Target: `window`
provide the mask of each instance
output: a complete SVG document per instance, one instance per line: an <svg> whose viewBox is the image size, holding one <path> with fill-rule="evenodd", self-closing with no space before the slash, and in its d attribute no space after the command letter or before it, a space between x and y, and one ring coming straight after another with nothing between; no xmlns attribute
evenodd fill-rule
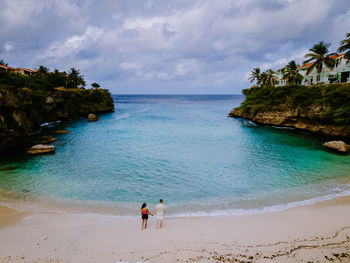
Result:
<svg viewBox="0 0 350 263"><path fill-rule="evenodd" d="M316 79L317 82L320 82L320 75L318 75Z"/></svg>

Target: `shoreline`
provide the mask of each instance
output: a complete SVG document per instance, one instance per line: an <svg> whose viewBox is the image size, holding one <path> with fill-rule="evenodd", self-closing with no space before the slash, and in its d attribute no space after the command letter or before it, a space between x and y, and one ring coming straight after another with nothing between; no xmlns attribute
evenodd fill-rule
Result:
<svg viewBox="0 0 350 263"><path fill-rule="evenodd" d="M350 259L350 196L344 196L310 205L287 209L282 211L251 215L231 216L219 216L172 218L165 218L165 228L161 230L155 230L155 219L151 216L149 222L150 230L140 231L140 218L120 217L109 215L57 213L51 212L31 212L27 213L1 207L0 215L12 214L5 224L0 224L0 262L153 262L308 262L306 260L324 262L345 262Z"/></svg>
<svg viewBox="0 0 350 263"><path fill-rule="evenodd" d="M128 203L108 202L89 202L64 199L48 199L43 197L34 199L20 200L11 200L13 194L0 191L0 202L0 207L6 207L20 212L29 213L46 213L44 212L54 213L95 215L121 217L138 218L138 212L137 205L133 202ZM350 196L350 183L346 182L343 182L343 186L347 186L339 192L333 193L298 201L292 201L280 204L267 205L257 208L233 208L209 210L203 210L182 212L173 214L168 214L167 218L195 218L225 216L234 216L257 215L278 212L282 212L286 210L293 209L325 202L344 197ZM156 204L148 203L152 210ZM168 204L168 210L173 210L172 206ZM130 206L135 207L135 209L130 210ZM196 206L197 202L190 205ZM2 194L4 198L2 201L1 199Z"/></svg>

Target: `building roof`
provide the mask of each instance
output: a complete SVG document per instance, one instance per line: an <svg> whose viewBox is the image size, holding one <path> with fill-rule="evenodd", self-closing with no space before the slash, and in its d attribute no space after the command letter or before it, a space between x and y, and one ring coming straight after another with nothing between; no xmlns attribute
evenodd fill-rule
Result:
<svg viewBox="0 0 350 263"><path fill-rule="evenodd" d="M9 66L0 64L0 67L9 69L14 70L16 69Z"/></svg>
<svg viewBox="0 0 350 263"><path fill-rule="evenodd" d="M330 56L330 58L335 59L339 58L340 57L344 56L345 53L341 54L332 56Z"/></svg>
<svg viewBox="0 0 350 263"><path fill-rule="evenodd" d="M302 66L298 67L298 69L305 69L310 67L313 63L314 62L309 62L311 63L308 63Z"/></svg>
<svg viewBox="0 0 350 263"><path fill-rule="evenodd" d="M297 68L300 69L306 69L310 67L313 63L314 62L309 62L311 63L308 63ZM336 59L345 55L345 53L337 55L331 56L330 57L330 58L335 59Z"/></svg>
<svg viewBox="0 0 350 263"><path fill-rule="evenodd" d="M19 67L21 68L17 68L25 71L33 72L37 72L37 71L25 68Z"/></svg>

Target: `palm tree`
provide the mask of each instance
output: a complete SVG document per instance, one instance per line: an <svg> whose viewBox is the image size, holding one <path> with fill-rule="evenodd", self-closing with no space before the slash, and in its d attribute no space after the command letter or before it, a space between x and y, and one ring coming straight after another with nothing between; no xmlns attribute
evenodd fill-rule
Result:
<svg viewBox="0 0 350 263"><path fill-rule="evenodd" d="M338 52L343 52L347 51L344 56L344 58L348 61L350 61L350 33L347 33L346 35L346 39L342 40L340 43L341 46L338 48Z"/></svg>
<svg viewBox="0 0 350 263"><path fill-rule="evenodd" d="M49 70L48 68L42 65L41 64L37 70L38 73L42 76L44 76L48 74Z"/></svg>
<svg viewBox="0 0 350 263"><path fill-rule="evenodd" d="M262 72L260 75L260 79L259 81L261 86L263 86L267 85L267 74L266 72Z"/></svg>
<svg viewBox="0 0 350 263"><path fill-rule="evenodd" d="M256 81L256 84L259 85L260 83L260 68L255 68L250 72L250 76L249 79L251 83L255 81Z"/></svg>
<svg viewBox="0 0 350 263"><path fill-rule="evenodd" d="M320 74L324 65L329 68L333 69L335 65L335 60L330 57L336 55L336 53L328 54L329 51L328 48L331 44L327 44L322 41L320 41L320 42L316 44L310 49L308 50L312 52L307 54L306 53L305 58L309 58L302 63L306 64L312 61L312 65L307 69L306 75L308 75L316 68L317 73L318 75L317 82L321 81L320 80Z"/></svg>
<svg viewBox="0 0 350 263"><path fill-rule="evenodd" d="M0 64L3 65L8 66L8 62L7 64L3 59L0 59Z"/></svg>
<svg viewBox="0 0 350 263"><path fill-rule="evenodd" d="M276 71L275 73L272 69L270 69L266 71L266 84L273 87L277 84L278 84L278 79L276 75Z"/></svg>
<svg viewBox="0 0 350 263"><path fill-rule="evenodd" d="M73 88L83 87L87 84L86 83L82 75L81 75L79 70L71 67L70 72L68 72L68 81L69 85Z"/></svg>
<svg viewBox="0 0 350 263"><path fill-rule="evenodd" d="M301 82L303 78L303 76L299 73L298 66L294 60L291 60L284 69L284 71L283 78L287 80L288 84L288 85L297 84L301 84Z"/></svg>

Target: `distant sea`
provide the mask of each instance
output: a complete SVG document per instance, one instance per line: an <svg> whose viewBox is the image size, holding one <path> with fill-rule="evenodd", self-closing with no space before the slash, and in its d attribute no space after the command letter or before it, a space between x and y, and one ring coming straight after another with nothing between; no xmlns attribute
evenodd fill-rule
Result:
<svg viewBox="0 0 350 263"><path fill-rule="evenodd" d="M42 134L50 134L57 129L68 129L70 133L57 135L56 153L52 155L28 156L19 153L2 156L0 162L0 204L19 206L25 209L48 209L87 213L98 213L125 216L138 215L140 206L144 201L152 208L162 197L168 207L169 216L200 216L257 213L280 210L342 195L350 194L350 157L327 152L322 145L324 139L315 137L288 129L258 126L248 120L227 118L229 111L243 102L244 96L224 95L163 96L147 95L114 95L115 105L115 112L101 115L98 122L89 123L85 118L63 122L42 124Z"/></svg>

